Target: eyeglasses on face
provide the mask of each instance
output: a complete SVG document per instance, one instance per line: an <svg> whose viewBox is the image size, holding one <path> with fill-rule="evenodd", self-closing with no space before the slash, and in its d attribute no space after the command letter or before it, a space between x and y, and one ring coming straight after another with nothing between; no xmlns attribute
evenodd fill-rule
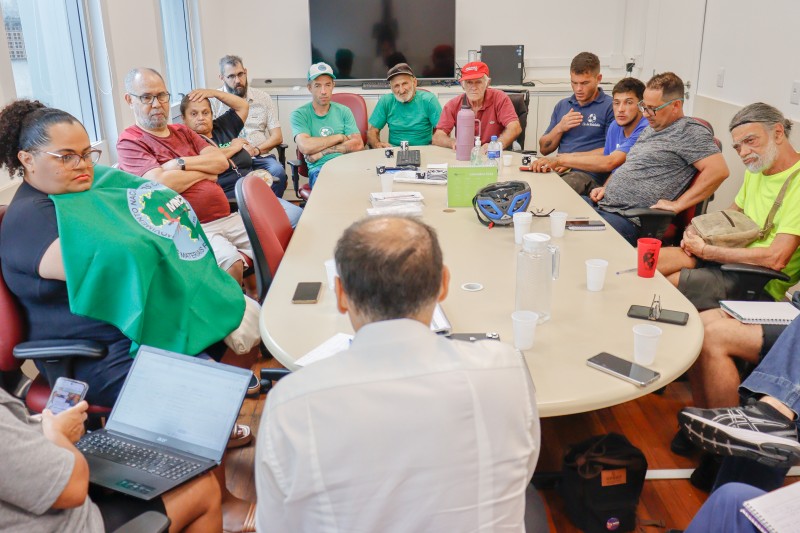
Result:
<svg viewBox="0 0 800 533"><path fill-rule="evenodd" d="M62 154L46 151L35 151L38 152L43 153L60 159L65 168L69 169L73 169L77 168L81 160L88 163L93 166L98 162L102 154L101 150L94 149L81 154L72 153L68 154Z"/></svg>
<svg viewBox="0 0 800 533"><path fill-rule="evenodd" d="M668 101L661 105L656 107L646 106L643 100L638 102L637 106L640 111L641 112L646 115L650 115L655 116L656 112L666 107L672 103L678 101L682 102L685 100L682 98L677 98Z"/></svg>
<svg viewBox="0 0 800 533"><path fill-rule="evenodd" d="M157 99L161 103L165 103L169 101L171 96L170 92L163 92L156 95L145 94L143 95L138 95L131 93L127 93L132 96L138 98L141 103L146 105L150 105Z"/></svg>

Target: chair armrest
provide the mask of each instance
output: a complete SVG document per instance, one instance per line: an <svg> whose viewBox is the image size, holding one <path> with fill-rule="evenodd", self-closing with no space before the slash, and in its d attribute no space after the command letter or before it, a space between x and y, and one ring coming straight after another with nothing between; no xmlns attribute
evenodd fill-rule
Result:
<svg viewBox="0 0 800 533"><path fill-rule="evenodd" d="M238 202L236 198L228 198L228 201L231 212L238 211Z"/></svg>
<svg viewBox="0 0 800 533"><path fill-rule="evenodd" d="M640 224L639 236L660 239L664 234L677 213L665 210L648 208L632 208L619 213L628 218L638 217Z"/></svg>
<svg viewBox="0 0 800 533"><path fill-rule="evenodd" d="M743 275L754 276L764 278L765 282L775 279L783 281L787 281L790 279L788 275L781 271L779 271L765 267L741 263L730 263L726 264L722 264L720 268L725 272L731 272Z"/></svg>
<svg viewBox="0 0 800 533"><path fill-rule="evenodd" d="M287 164L293 169L293 173L296 172L299 167L303 165L303 161L299 159L291 159L286 161Z"/></svg>
<svg viewBox="0 0 800 533"><path fill-rule="evenodd" d="M113 533L161 533L167 531L172 521L165 515L156 511L147 511L139 516L116 529Z"/></svg>
<svg viewBox="0 0 800 533"><path fill-rule="evenodd" d="M284 143L280 143L276 148L278 155L278 160L281 164L283 166L287 165L286 164L286 151L288 147L288 145Z"/></svg>
<svg viewBox="0 0 800 533"><path fill-rule="evenodd" d="M674 218L678 214L672 211L649 208L634 208L619 212L624 216L628 218L637 217L664 217L669 219Z"/></svg>
<svg viewBox="0 0 800 533"><path fill-rule="evenodd" d="M33 341L29 341L18 344L13 349L13 354L16 359L50 360L76 357L96 359L101 359L107 355L108 347L98 342L92 341L68 339L48 339L50 340Z"/></svg>
<svg viewBox="0 0 800 533"><path fill-rule="evenodd" d="M300 199L299 188L300 188L299 181L299 169L302 165L303 161L299 159L292 159L287 161L291 169L291 177L294 191L297 198Z"/></svg>

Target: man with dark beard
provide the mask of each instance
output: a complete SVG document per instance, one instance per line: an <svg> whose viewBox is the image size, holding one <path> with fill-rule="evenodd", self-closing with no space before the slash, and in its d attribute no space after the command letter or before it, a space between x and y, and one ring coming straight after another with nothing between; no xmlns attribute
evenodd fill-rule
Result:
<svg viewBox="0 0 800 533"><path fill-rule="evenodd" d="M270 95L264 91L250 87L247 76L247 70L243 65L241 57L233 55L226 55L219 60L220 75L223 85L219 90L244 98L249 103L249 111L243 131L249 145L245 148L253 158L253 168L266 170L274 177L272 188L278 198L282 198L287 185L288 180L284 167L270 152L284 141L278 117L278 112ZM211 100L214 118L218 118L228 110L228 106L219 100Z"/></svg>

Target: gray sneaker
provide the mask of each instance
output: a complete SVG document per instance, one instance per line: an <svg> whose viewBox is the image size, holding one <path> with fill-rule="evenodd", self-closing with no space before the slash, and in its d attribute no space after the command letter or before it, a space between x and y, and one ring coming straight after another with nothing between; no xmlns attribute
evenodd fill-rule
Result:
<svg viewBox="0 0 800 533"><path fill-rule="evenodd" d="M784 416L770 405L757 401L752 401L743 407L711 409L685 408L678 414L680 426L689 439L708 452L728 456L737 456L749 458L771 467L787 467L800 460L800 447L795 423Z"/></svg>

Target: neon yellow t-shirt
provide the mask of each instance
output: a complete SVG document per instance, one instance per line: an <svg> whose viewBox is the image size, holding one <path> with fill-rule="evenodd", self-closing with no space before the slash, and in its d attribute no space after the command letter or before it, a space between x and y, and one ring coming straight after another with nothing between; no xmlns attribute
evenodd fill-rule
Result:
<svg viewBox="0 0 800 533"><path fill-rule="evenodd" d="M744 213L762 227L781 188L791 173L800 168L800 161L783 172L768 176L760 173L745 172L744 182L735 199L736 205L740 207ZM778 233L788 234L800 236L800 174L797 174L789 185L782 203L773 220L774 225L771 231L765 238L752 243L747 247L769 247ZM788 288L800 281L800 251L796 250L783 271L790 277L790 281L771 280L764 289L776 300L782 300Z"/></svg>

